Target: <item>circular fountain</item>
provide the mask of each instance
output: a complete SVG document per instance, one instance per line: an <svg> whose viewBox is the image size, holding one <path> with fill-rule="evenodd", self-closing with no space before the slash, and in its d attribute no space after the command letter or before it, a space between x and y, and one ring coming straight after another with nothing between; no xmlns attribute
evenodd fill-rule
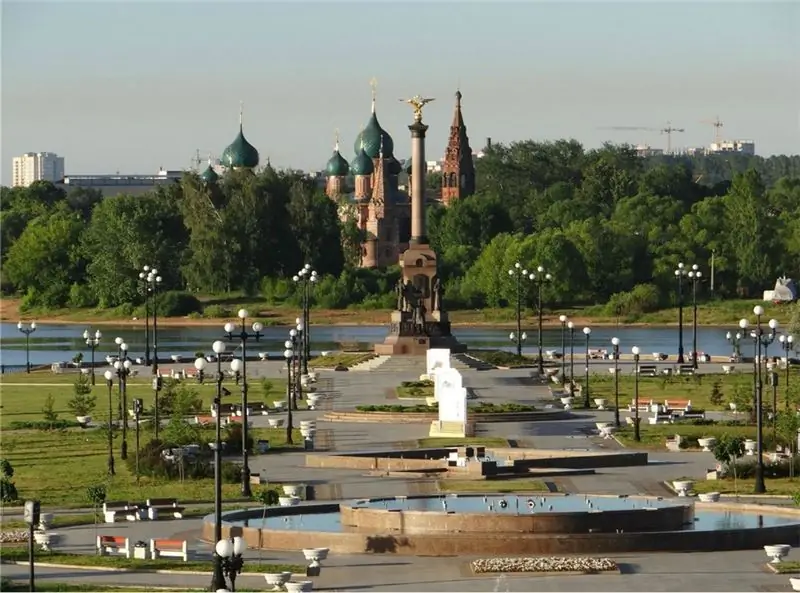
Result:
<svg viewBox="0 0 800 593"><path fill-rule="evenodd" d="M593 553L600 549L608 553L663 551L688 551L754 549L779 541L794 546L800 545L800 510L756 505L696 502L686 498L547 494L543 495L450 495L440 496L396 497L270 508L264 520L260 509L229 512L224 515L223 536L242 535L250 546L276 550L287 550L327 548L336 553L394 553L412 555L493 555L520 554L547 555ZM203 538L213 539L213 514L204 521Z"/></svg>

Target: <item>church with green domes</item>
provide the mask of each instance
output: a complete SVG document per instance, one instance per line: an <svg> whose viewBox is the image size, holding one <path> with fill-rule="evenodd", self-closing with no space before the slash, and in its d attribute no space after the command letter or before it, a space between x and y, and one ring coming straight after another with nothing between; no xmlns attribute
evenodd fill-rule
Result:
<svg viewBox="0 0 800 593"><path fill-rule="evenodd" d="M354 141L354 155L350 163L341 155L338 138L325 170L327 196L343 204L340 210L343 216L355 216L358 227L366 237L361 250L361 267L384 267L396 264L401 253L408 248L411 232L409 195L398 187L398 178L404 169L394 155L394 145L392 137L381 126L377 117L375 93L373 88L372 109L370 119Z"/></svg>

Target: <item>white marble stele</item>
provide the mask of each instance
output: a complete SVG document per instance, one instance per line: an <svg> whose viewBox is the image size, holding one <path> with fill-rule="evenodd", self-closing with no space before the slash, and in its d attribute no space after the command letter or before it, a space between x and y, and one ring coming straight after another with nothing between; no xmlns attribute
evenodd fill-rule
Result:
<svg viewBox="0 0 800 593"><path fill-rule="evenodd" d="M450 370L450 349L432 348L426 352L426 372L428 379L435 382L436 380L436 374L441 371L445 371ZM434 392L434 399L438 401L437 391L435 387Z"/></svg>
<svg viewBox="0 0 800 593"><path fill-rule="evenodd" d="M467 410L467 393L462 384L462 377L459 371L451 368L446 369L438 369L435 375L434 392L439 405L437 421L432 422L429 434L432 437L468 437Z"/></svg>

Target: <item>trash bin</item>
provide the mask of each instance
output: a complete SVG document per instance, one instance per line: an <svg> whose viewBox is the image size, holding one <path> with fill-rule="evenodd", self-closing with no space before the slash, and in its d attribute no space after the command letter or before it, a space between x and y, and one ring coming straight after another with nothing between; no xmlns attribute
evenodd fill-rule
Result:
<svg viewBox="0 0 800 593"><path fill-rule="evenodd" d="M314 440L312 437L308 437L304 439L304 450L307 451L313 451L314 449Z"/></svg>
<svg viewBox="0 0 800 593"><path fill-rule="evenodd" d="M270 444L269 440L263 440L263 439L257 441L257 450L260 454L264 454L265 453L269 450L270 446Z"/></svg>

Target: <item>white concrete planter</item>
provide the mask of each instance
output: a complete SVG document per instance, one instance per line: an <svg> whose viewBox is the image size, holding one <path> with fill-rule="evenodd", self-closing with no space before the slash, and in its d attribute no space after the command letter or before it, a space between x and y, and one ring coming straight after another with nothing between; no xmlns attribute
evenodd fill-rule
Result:
<svg viewBox="0 0 800 593"><path fill-rule="evenodd" d="M309 439L314 437L316 433L316 429L312 429L308 428L309 429L301 429L301 435L305 438Z"/></svg>
<svg viewBox="0 0 800 593"><path fill-rule="evenodd" d="M314 410L319 404L322 399L321 395L309 393L306 397L307 402L309 409Z"/></svg>
<svg viewBox="0 0 800 593"><path fill-rule="evenodd" d="M610 439L613 438L613 434L616 430L615 426L614 427L613 425L604 427L600 430L601 436L606 439Z"/></svg>
<svg viewBox="0 0 800 593"><path fill-rule="evenodd" d="M793 591L800 591L800 578L791 578L789 579L790 585Z"/></svg>
<svg viewBox="0 0 800 593"><path fill-rule="evenodd" d="M574 399L575 398L567 396L569 397L564 397L560 398L560 402L564 405L564 410L568 410L572 409L572 404Z"/></svg>
<svg viewBox="0 0 800 593"><path fill-rule="evenodd" d="M781 562L783 558L787 556L791 548L791 546L784 544L777 544L773 545L765 545L764 550L767 556L772 559L771 562L773 564L777 564Z"/></svg>
<svg viewBox="0 0 800 593"><path fill-rule="evenodd" d="M268 420L268 424L270 428L279 428L283 426L284 424L284 419L280 418L269 418Z"/></svg>
<svg viewBox="0 0 800 593"><path fill-rule="evenodd" d="M716 445L717 440L713 437L706 437L698 439L698 443L701 447L704 452L710 452L712 448Z"/></svg>
<svg viewBox="0 0 800 593"><path fill-rule="evenodd" d="M603 429L614 425L610 422L596 422L596 427L598 431L602 432Z"/></svg>
<svg viewBox="0 0 800 593"><path fill-rule="evenodd" d="M755 455L757 447L756 441L749 439L744 441L745 454L749 456Z"/></svg>
<svg viewBox="0 0 800 593"><path fill-rule="evenodd" d="M88 416L76 416L76 421L83 426L87 426L91 421L93 417L86 415Z"/></svg>
<svg viewBox="0 0 800 593"><path fill-rule="evenodd" d="M605 410L606 405L608 401L604 398L596 398L593 400L598 410Z"/></svg>
<svg viewBox="0 0 800 593"><path fill-rule="evenodd" d="M300 498L295 496L279 496L279 506L285 507L296 506L300 504Z"/></svg>
<svg viewBox="0 0 800 593"><path fill-rule="evenodd" d="M133 558L138 559L144 560L148 559L148 547L141 547L133 546Z"/></svg>
<svg viewBox="0 0 800 593"><path fill-rule="evenodd" d="M282 572L280 573L265 573L264 577L267 584L273 587L273 591L281 591L284 584L291 579L292 573L288 572Z"/></svg>
<svg viewBox="0 0 800 593"><path fill-rule="evenodd" d="M737 410L737 404L733 402L729 402L729 407L731 411L736 412Z"/></svg>
<svg viewBox="0 0 800 593"><path fill-rule="evenodd" d="M677 492L679 497L684 497L688 496L694 484L694 481L686 480L678 480L672 482L673 487Z"/></svg>
<svg viewBox="0 0 800 593"><path fill-rule="evenodd" d="M285 484L282 488L285 495L289 497L299 497L305 487L303 484Z"/></svg>
<svg viewBox="0 0 800 593"><path fill-rule="evenodd" d="M38 545L45 551L50 551L51 547L59 541L61 535L54 533L36 530L38 531L34 531L34 542Z"/></svg>
<svg viewBox="0 0 800 593"><path fill-rule="evenodd" d="M52 526L52 522L54 517L54 513L40 513L40 519L39 526L40 530L45 531Z"/></svg>
<svg viewBox="0 0 800 593"><path fill-rule="evenodd" d="M710 492L708 493L702 493L698 495L699 501L706 503L711 503L718 502L720 498L720 492Z"/></svg>
<svg viewBox="0 0 800 593"><path fill-rule="evenodd" d="M284 586L288 593L296 593L307 592L312 591L313 587L313 581L308 580L294 582L290 581L285 583Z"/></svg>
<svg viewBox="0 0 800 593"><path fill-rule="evenodd" d="M286 402L284 401L277 401L273 403L276 410L284 410L286 406Z"/></svg>
<svg viewBox="0 0 800 593"><path fill-rule="evenodd" d="M310 567L318 567L320 562L326 559L329 552L329 548L310 548L302 550L306 560L310 561Z"/></svg>

